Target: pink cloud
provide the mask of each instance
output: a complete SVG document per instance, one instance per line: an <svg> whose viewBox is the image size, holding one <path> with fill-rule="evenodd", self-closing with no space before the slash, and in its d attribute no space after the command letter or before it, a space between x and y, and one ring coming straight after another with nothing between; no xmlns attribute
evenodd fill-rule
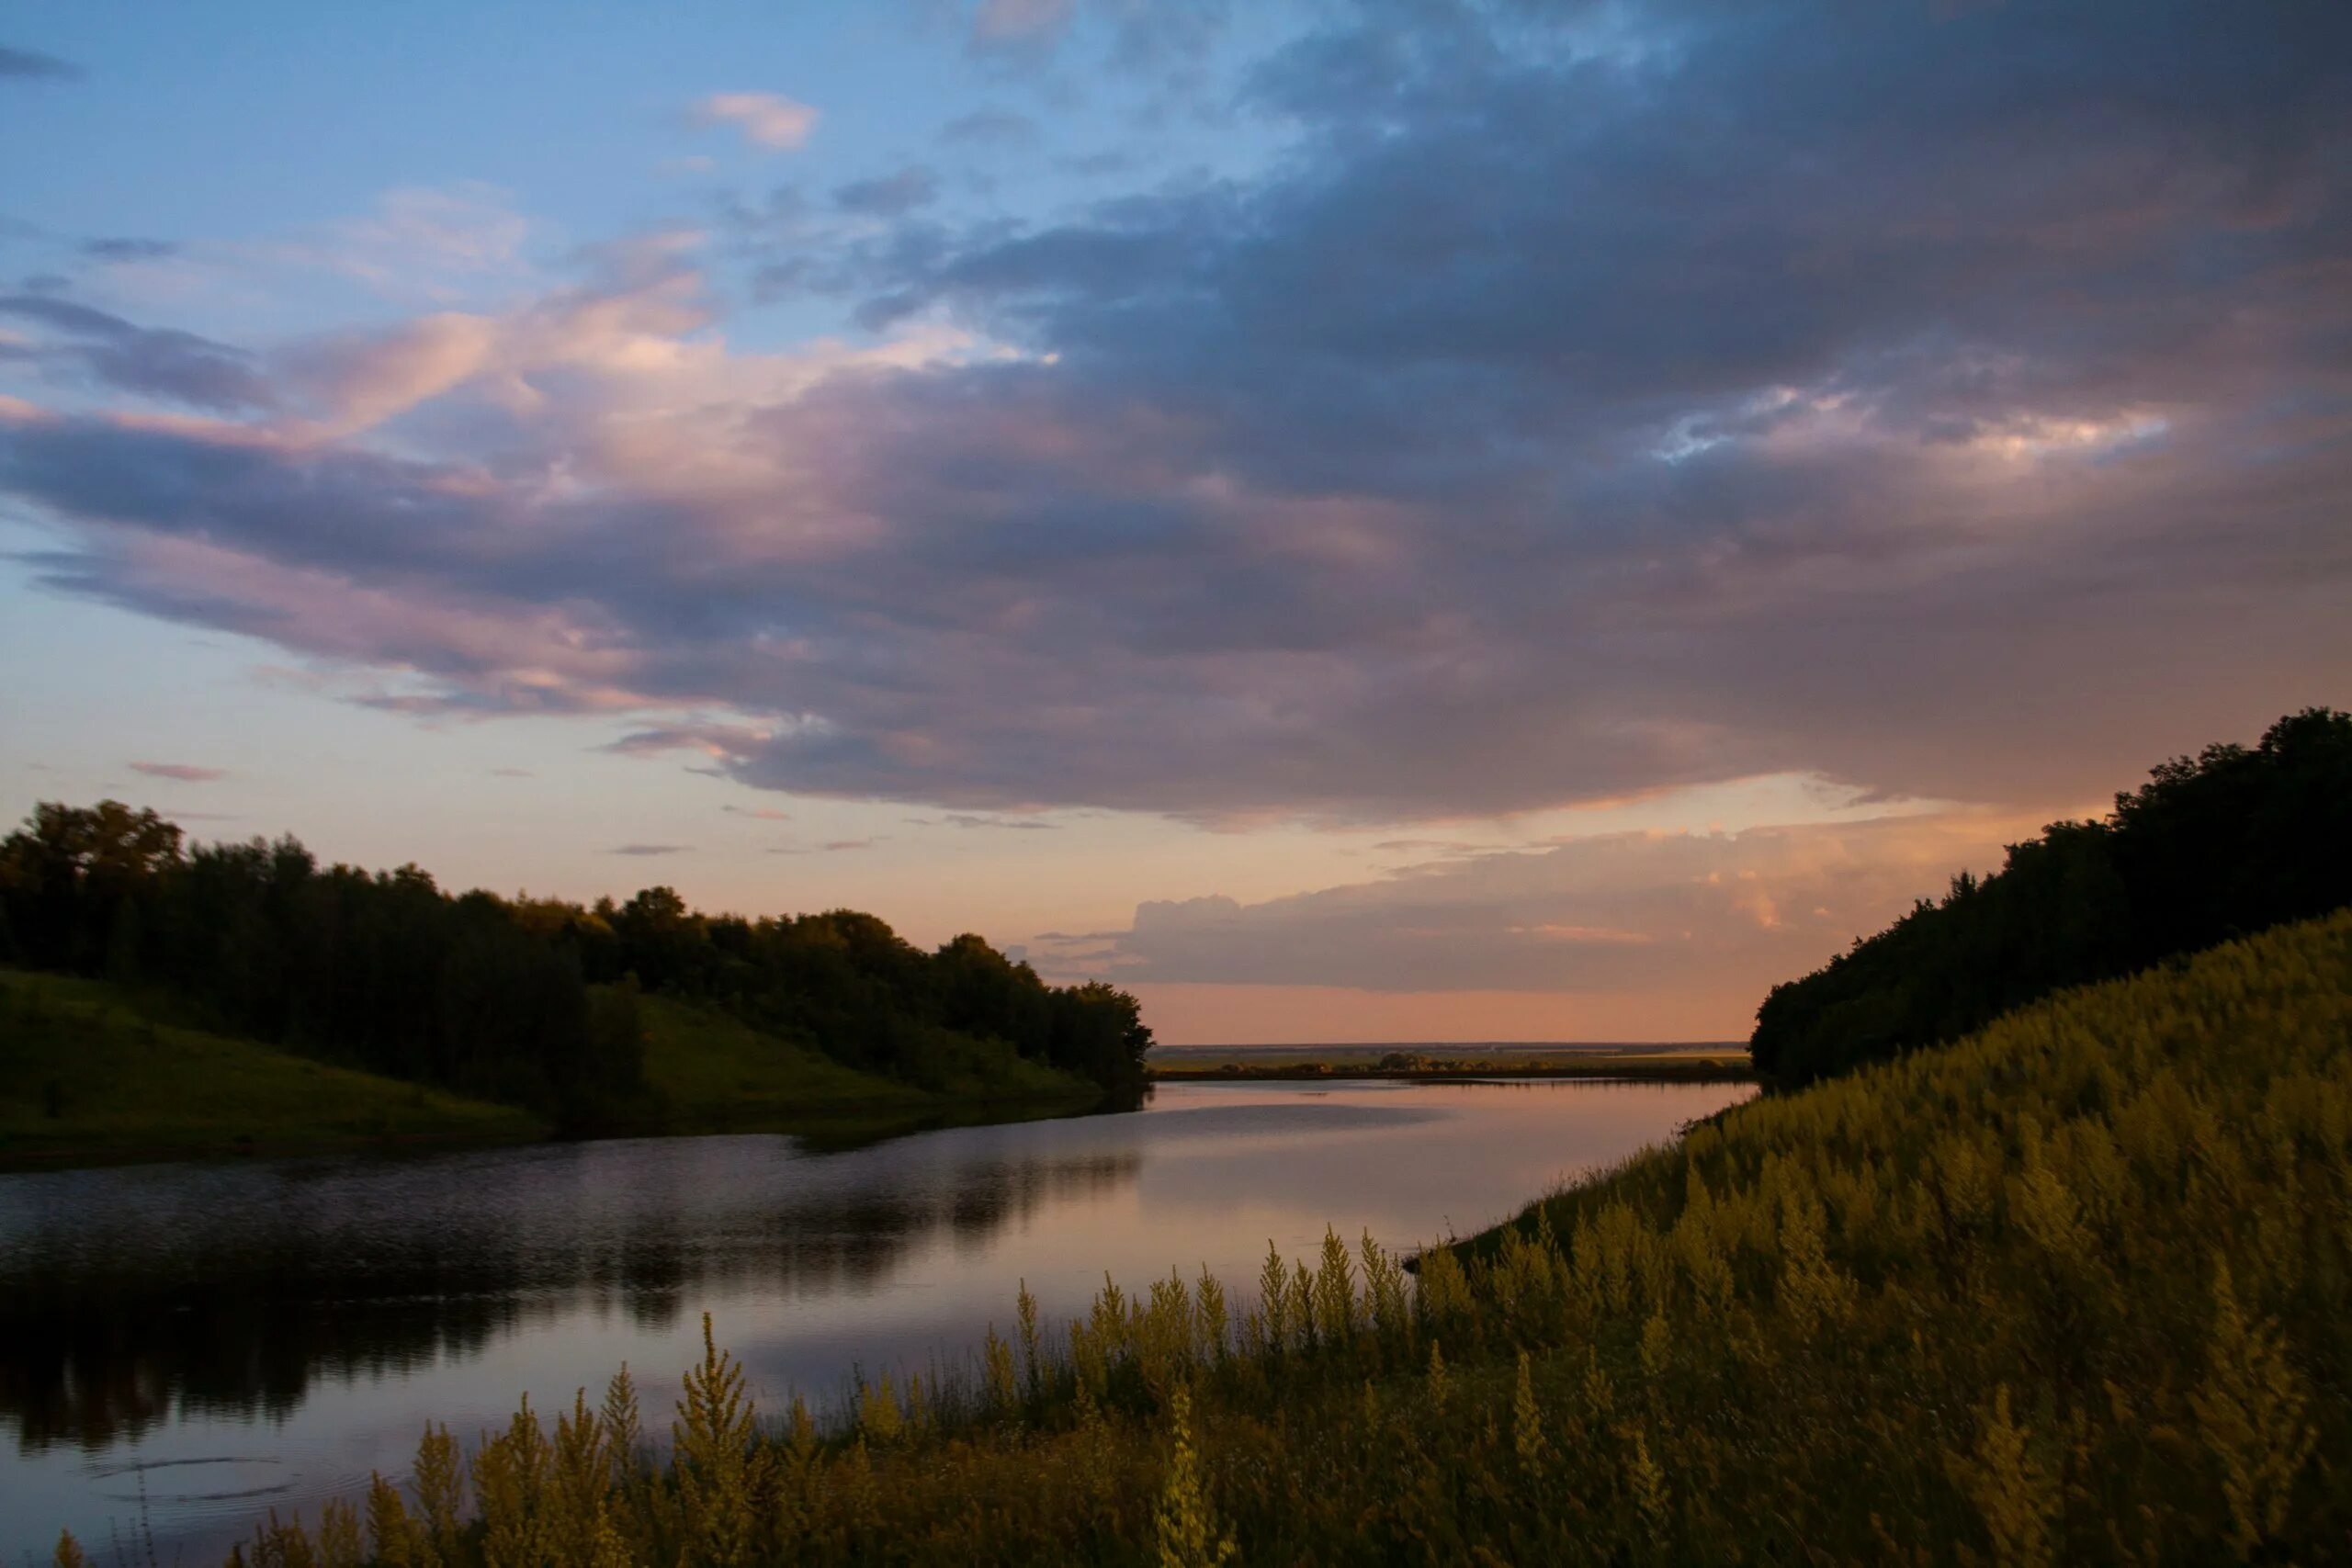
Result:
<svg viewBox="0 0 2352 1568"><path fill-rule="evenodd" d="M820 118L820 111L809 106L775 94L742 91L716 93L704 97L694 106L693 116L700 123L732 125L752 144L772 151L796 150L807 142Z"/></svg>

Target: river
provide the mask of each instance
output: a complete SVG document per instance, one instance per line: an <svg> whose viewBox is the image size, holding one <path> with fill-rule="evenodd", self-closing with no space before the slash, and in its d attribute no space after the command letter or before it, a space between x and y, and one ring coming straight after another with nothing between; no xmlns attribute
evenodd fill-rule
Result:
<svg viewBox="0 0 2352 1568"><path fill-rule="evenodd" d="M775 1135L614 1140L405 1156L161 1166L0 1177L0 1563L46 1558L62 1526L106 1561L116 1543L201 1565L270 1506L316 1519L321 1498L358 1495L372 1469L401 1475L428 1417L468 1440L509 1416L523 1392L548 1412L629 1363L651 1428L664 1432L680 1371L699 1356L700 1314L707 1310L771 1412L797 1388L821 1409L861 1370L964 1368L989 1325L1008 1331L1024 1279L1052 1321L1082 1311L1107 1270L1129 1288L1205 1264L1245 1300L1271 1239L1293 1258L1312 1257L1327 1224L1403 1249L1483 1227L1565 1179L1618 1159L1751 1092L1745 1086L1555 1082L1166 1084L1138 1112L937 1131L831 1154Z"/></svg>

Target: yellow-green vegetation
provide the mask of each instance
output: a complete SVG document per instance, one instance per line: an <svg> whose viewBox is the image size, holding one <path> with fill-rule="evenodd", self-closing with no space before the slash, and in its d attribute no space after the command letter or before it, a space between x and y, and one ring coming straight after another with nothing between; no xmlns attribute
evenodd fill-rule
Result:
<svg viewBox="0 0 2352 1568"><path fill-rule="evenodd" d="M156 1021L113 987L97 982L0 969L0 1164L41 1166L232 1152L298 1152L381 1141L513 1140L543 1136L546 1124L526 1111L322 1063L251 1042Z"/></svg>
<svg viewBox="0 0 2352 1568"><path fill-rule="evenodd" d="M1329 1237L1311 1265L1269 1256L1255 1301L1238 1311L1217 1280L1172 1275L1133 1295L1108 1282L1087 1318L1048 1334L1028 1296L962 1383L876 1380L822 1433L797 1400L775 1426L757 1429L740 1371L714 1349L689 1379L666 1465L648 1461L626 1376L594 1414L580 1401L549 1436L529 1410L463 1462L445 1431L428 1434L408 1492L382 1483L313 1535L274 1520L254 1542L252 1563L804 1562L2192 1562L2342 1560L2352 1527L2352 912L2218 948L2183 965L2048 998L1956 1043L1740 1108L1468 1245L1424 1255L1416 1288L1391 1255Z"/></svg>
<svg viewBox="0 0 2352 1568"><path fill-rule="evenodd" d="M1098 1086L980 1041L953 1041L941 1060L935 1090L847 1067L808 1046L753 1029L723 1012L650 995L638 1002L644 1042L644 1073L657 1103L656 1124L676 1131L808 1131L822 1134L899 1124L963 1109L998 1107L1013 1100L1084 1105L1102 1097Z"/></svg>

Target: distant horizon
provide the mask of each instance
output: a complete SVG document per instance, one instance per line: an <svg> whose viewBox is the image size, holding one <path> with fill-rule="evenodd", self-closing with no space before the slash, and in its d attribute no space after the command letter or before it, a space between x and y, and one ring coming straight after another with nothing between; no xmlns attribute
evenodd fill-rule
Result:
<svg viewBox="0 0 2352 1568"><path fill-rule="evenodd" d="M1347 1052L1513 1050L1544 1052L1572 1052L1665 1053L1673 1051L1747 1048L1747 1040L1648 1041L1335 1041L1236 1043L1155 1042L1153 1052L1210 1052L1234 1054L1313 1051Z"/></svg>

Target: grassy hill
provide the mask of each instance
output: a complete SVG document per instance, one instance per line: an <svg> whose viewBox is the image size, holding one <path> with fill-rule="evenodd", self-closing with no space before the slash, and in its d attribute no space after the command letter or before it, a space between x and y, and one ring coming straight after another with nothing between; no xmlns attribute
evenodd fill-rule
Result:
<svg viewBox="0 0 2352 1568"><path fill-rule="evenodd" d="M1096 1086L982 1043L962 1043L931 1089L843 1066L810 1047L754 1030L727 1014L669 998L647 996L638 1002L645 1040L644 1071L655 1102L646 1114L648 1126L669 1131L786 1131L829 1139L861 1136L956 1115L1001 1112L1012 1102L1067 1106L1090 1104L1101 1097Z"/></svg>
<svg viewBox="0 0 2352 1568"><path fill-rule="evenodd" d="M529 1413L469 1460L478 1517L461 1524L447 1434L427 1439L414 1501L379 1484L367 1515L335 1509L330 1561L499 1560L530 1539L561 1561L1148 1562L1427 1562L1702 1563L2343 1561L2352 1551L2352 911L2232 943L2152 973L2049 998L1958 1043L1739 1108L1471 1243L1424 1256L1416 1290L1391 1256L1330 1237L1312 1265L1272 1258L1244 1311L1215 1279L1171 1276L1132 1296L1108 1287L1088 1321L1042 1334L1027 1304L961 1382L862 1388L822 1437L798 1406L758 1441L737 1370L717 1352L690 1374L680 1415L685 1471L645 1469L627 1379L550 1437Z"/></svg>
<svg viewBox="0 0 2352 1568"><path fill-rule="evenodd" d="M381 1142L511 1141L543 1136L546 1124L528 1112L321 1063L266 1045L154 1021L114 987L87 980L0 970L0 1166L54 1166L232 1153L290 1153Z"/></svg>
<svg viewBox="0 0 2352 1568"><path fill-rule="evenodd" d="M548 1135L549 1123L529 1111L327 1064L287 1050L169 1021L171 1010L100 981L0 969L0 1169L231 1154L317 1152L381 1144L531 1141ZM1097 1102L1099 1089L984 1042L956 1042L929 1090L842 1066L808 1046L754 1031L729 1016L662 998L639 998L648 1091L609 1126L616 1133L786 1132L830 1143L854 1142L942 1122L1066 1111Z"/></svg>

